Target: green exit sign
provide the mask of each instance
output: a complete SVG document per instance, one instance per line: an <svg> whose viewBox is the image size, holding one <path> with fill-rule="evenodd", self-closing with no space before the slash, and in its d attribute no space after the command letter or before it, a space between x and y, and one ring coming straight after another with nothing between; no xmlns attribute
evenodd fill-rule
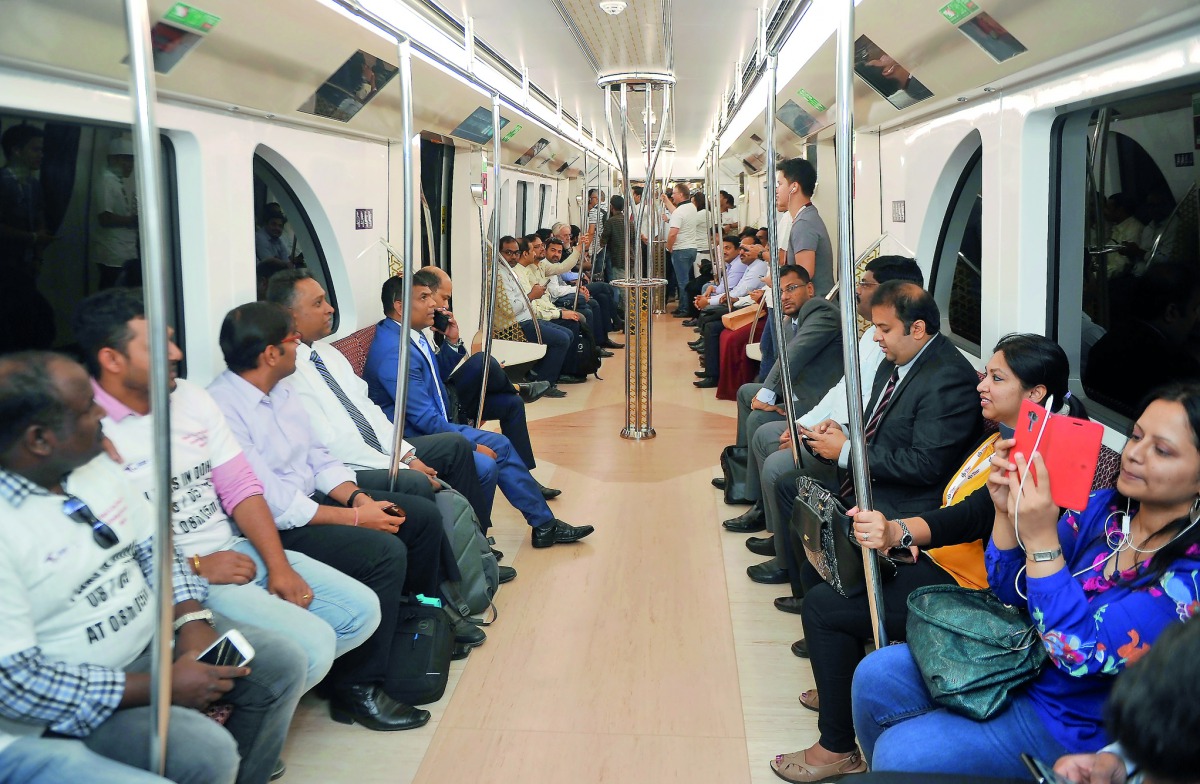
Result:
<svg viewBox="0 0 1200 784"><path fill-rule="evenodd" d="M949 22L956 25L964 20L979 10L979 5L972 0L950 0L952 1L943 6L940 10L941 15Z"/></svg>
<svg viewBox="0 0 1200 784"><path fill-rule="evenodd" d="M502 138L502 142L508 142L521 130L523 126L519 124L515 124Z"/></svg>
<svg viewBox="0 0 1200 784"><path fill-rule="evenodd" d="M220 17L184 3L174 3L165 15L165 19L173 24L202 33L209 33L220 20Z"/></svg>
<svg viewBox="0 0 1200 784"><path fill-rule="evenodd" d="M803 99L814 109L818 112L823 112L827 111L827 106L822 103L810 93L803 89L801 89L796 92Z"/></svg>

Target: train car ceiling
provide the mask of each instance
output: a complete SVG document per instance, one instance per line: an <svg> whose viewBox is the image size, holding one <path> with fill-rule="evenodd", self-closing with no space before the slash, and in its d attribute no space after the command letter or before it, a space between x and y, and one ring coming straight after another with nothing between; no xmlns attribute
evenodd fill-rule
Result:
<svg viewBox="0 0 1200 784"><path fill-rule="evenodd" d="M863 0L858 4L855 23L856 38L864 36L920 80L934 97L898 109L860 77L855 78L854 121L858 129L884 130L910 123L1072 63L1086 62L1133 47L1139 42L1122 36L1135 29L1140 41L1153 36L1158 28L1175 29L1171 16L1196 10L1195 0L1165 0L1135 5L1109 0L1083 6L1072 0L1042 0L1034 4L1019 0L980 0L971 4L981 9L973 12L963 3L909 3L902 6L882 0ZM782 109L790 100L815 119L810 135L831 127L835 109L834 71L836 50L828 4L817 0L781 53L779 103ZM724 130L720 146L729 171L736 171L741 160L762 150L751 136L762 134L763 102L746 101ZM999 32L984 46L972 26L984 12L1026 50L999 62L996 55L1012 44ZM781 122L781 155L799 154L807 139ZM789 77L783 70L789 49L795 47L812 51ZM730 68L718 83L723 85L735 78ZM960 4L969 14L954 16ZM813 46L812 35L819 37L820 44Z"/></svg>

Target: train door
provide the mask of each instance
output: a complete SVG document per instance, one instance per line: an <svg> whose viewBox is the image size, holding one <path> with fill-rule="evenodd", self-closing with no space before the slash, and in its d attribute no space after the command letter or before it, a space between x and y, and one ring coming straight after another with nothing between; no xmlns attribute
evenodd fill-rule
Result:
<svg viewBox="0 0 1200 784"><path fill-rule="evenodd" d="M451 222L455 147L441 138L423 134L421 140L421 189L425 217L421 218L422 234L422 266L434 264L453 276L451 260Z"/></svg>

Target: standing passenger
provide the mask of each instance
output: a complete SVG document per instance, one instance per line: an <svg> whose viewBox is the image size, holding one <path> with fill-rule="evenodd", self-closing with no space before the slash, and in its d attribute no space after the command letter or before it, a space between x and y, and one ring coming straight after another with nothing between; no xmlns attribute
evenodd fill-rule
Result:
<svg viewBox="0 0 1200 784"><path fill-rule="evenodd" d="M99 267L99 289L106 289L116 285L122 271L127 269L129 277L135 274L135 268L139 263L138 208L136 183L132 176L134 163L131 141L125 137L116 137L109 142L107 164L96 194L98 226L93 237L94 260ZM140 268L137 279L140 286Z"/></svg>

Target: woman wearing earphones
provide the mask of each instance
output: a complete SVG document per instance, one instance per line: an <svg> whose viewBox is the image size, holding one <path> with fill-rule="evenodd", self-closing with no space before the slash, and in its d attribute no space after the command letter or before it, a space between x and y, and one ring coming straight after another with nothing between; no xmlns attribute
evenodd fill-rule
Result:
<svg viewBox="0 0 1200 784"><path fill-rule="evenodd" d="M891 640L905 639L908 595L918 587L943 584L975 588L988 587L983 546L992 529L994 510L985 486L999 433L992 434L969 454L943 491L943 507L916 517L890 520L877 511L855 513L854 533L863 546L882 552L911 548L916 563L897 565L897 576L882 586L886 630ZM851 710L851 681L866 644L873 636L866 594L845 598L821 581L815 569L804 563L801 576L806 589L801 613L806 637L803 643L811 659L817 688L802 693L799 699L805 707L819 712L820 740L808 749L776 757L771 768L781 778L792 782L823 781L828 776L859 772L866 768L856 746ZM999 340L978 388L982 416L1010 434L1024 400L1054 406L1053 400L1066 400L1059 412L1085 418L1083 406L1068 395L1069 360L1057 343L1037 334L1013 334Z"/></svg>
<svg viewBox="0 0 1200 784"><path fill-rule="evenodd" d="M1009 455L1013 441L999 441L987 485L996 511L987 555L988 581L1001 601L1028 609L1049 654L1049 662L1034 680L1013 695L1006 710L981 723L934 705L907 646L894 646L868 656L854 677L854 719L866 757L877 770L1021 776L1025 770L1017 755L1023 751L1047 761L1069 753L1094 752L1106 744L1102 723L1103 704L1117 674L1145 653L1164 628L1200 612L1200 384L1168 386L1153 395L1136 420L1123 453L1116 489L1094 492L1084 512L1060 515L1051 498L1042 456Z"/></svg>

